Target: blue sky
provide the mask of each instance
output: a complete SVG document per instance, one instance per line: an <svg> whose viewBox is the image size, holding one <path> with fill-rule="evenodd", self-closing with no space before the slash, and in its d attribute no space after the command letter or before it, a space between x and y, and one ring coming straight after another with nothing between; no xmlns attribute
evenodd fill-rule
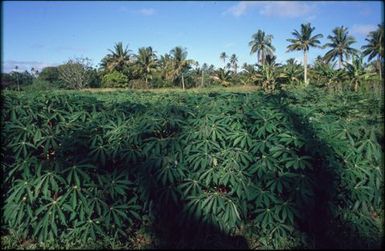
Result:
<svg viewBox="0 0 385 251"><path fill-rule="evenodd" d="M142 46L152 46L158 55L166 53L176 46L182 46L187 49L189 58L217 66L223 66L223 62L219 59L219 54L223 51L230 55L234 53L238 56L239 64L256 62L256 55L250 55L249 42L253 33L260 29L272 35L278 62L282 62L292 57L302 61L302 52L286 52L287 40L294 29L299 29L301 23L309 22L316 27L315 33L323 34L322 44L328 42L326 38L335 27L343 25L348 28L357 41L354 47L359 48L364 44L367 33L375 28L383 19L383 5L381 1L329 2L325 1L279 2L228 2L222 1L202 2L169 2L165 1L133 2L124 1L110 2L99 1L71 2L58 1L52 2L21 2L3 1L2 44L2 70L9 73L17 64L21 70L60 64L73 57L89 57L96 66L116 42L121 41L135 53ZM318 55L323 55L327 50L311 49L309 54L310 62Z"/></svg>

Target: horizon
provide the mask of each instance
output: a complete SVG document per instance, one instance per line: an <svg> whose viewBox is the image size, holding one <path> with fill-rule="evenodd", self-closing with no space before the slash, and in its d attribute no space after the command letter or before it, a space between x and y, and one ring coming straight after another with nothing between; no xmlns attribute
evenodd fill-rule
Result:
<svg viewBox="0 0 385 251"><path fill-rule="evenodd" d="M92 59L94 68L98 66L101 60L118 41L136 54L139 48L150 46L156 51L158 57L167 53L177 45L187 49L189 59L197 60L201 66L204 62L217 68L225 66L218 56L224 51L229 57L234 53L238 58L238 65L256 64L256 54L250 55L250 48L248 44L252 36L259 29L273 35L272 45L276 48L277 63L283 63L290 58L295 58L297 62L302 64L303 56L302 52L286 52L289 42L285 39L292 38L291 34L295 29L299 30L301 24L310 22L315 28L313 35L322 33L321 46L328 41L327 37L335 27L342 26L348 27L350 35L354 36L357 42L352 46L359 50L365 43L365 38L370 31L374 31L383 20L383 5L381 1L330 2L326 1L314 1L296 2L292 1L252 2L230 2L224 1L198 2L168 2L164 1L144 2L111 2L87 1L71 2L58 1L52 2L19 2L3 1L2 73L11 72L17 64L19 71L29 70L33 67L40 71L43 67L61 65L70 58L85 57ZM308 61L311 65L315 57L324 55L327 49L310 48Z"/></svg>

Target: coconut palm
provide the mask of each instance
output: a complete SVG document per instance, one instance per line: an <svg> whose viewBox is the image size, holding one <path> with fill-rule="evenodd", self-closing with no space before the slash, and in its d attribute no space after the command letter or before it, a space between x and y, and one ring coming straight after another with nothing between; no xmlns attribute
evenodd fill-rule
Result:
<svg viewBox="0 0 385 251"><path fill-rule="evenodd" d="M370 61L374 58L377 57L377 67L379 70L380 79L382 79L382 62L384 58L384 48L383 43L384 43L383 39L384 33L384 24L378 25L377 31L373 31L369 33L366 39L368 43L360 48L364 51L362 52L364 56L368 56L368 61Z"/></svg>
<svg viewBox="0 0 385 251"><path fill-rule="evenodd" d="M165 55L161 55L161 56L158 62L162 79L171 81L173 78L173 61L171 55L166 53Z"/></svg>
<svg viewBox="0 0 385 251"><path fill-rule="evenodd" d="M140 76L144 77L145 79L146 86L148 86L148 79L152 79L152 73L156 70L157 66L157 58L155 53L152 48L153 47L149 47L145 48L140 48L138 51L138 55L136 56L136 60L135 64L137 72Z"/></svg>
<svg viewBox="0 0 385 251"><path fill-rule="evenodd" d="M201 87L204 87L204 76L207 71L208 71L208 67L207 63L203 63L201 67L201 72L202 76L201 77Z"/></svg>
<svg viewBox="0 0 385 251"><path fill-rule="evenodd" d="M192 60L188 60L187 57L187 52L184 48L180 47L176 47L170 51L171 56L172 54L173 63L174 77L174 81L175 81L180 78L183 90L185 89L184 77L184 73L188 68L189 70L190 65L194 63L194 61Z"/></svg>
<svg viewBox="0 0 385 251"><path fill-rule="evenodd" d="M120 42L115 44L114 49L114 50L108 49L111 53L106 55L102 60L101 64L102 68L103 68L111 72L115 70L120 72L124 70L124 68L128 66L131 62L131 53L130 55L131 50L128 50L128 47L124 48L122 42Z"/></svg>
<svg viewBox="0 0 385 251"><path fill-rule="evenodd" d="M222 60L224 64L226 64L226 60L228 57L226 53L224 52L223 51L220 55L220 59Z"/></svg>
<svg viewBox="0 0 385 251"><path fill-rule="evenodd" d="M307 77L307 58L308 52L310 47L319 47L320 41L318 40L324 36L321 34L317 34L313 36L312 37L312 33L315 29L315 27L311 27L311 26L310 22L306 24L301 24L301 28L300 32L296 30L291 34L296 38L292 39L287 39L291 44L287 46L289 52L290 51L303 51L304 53L304 59L303 63L304 67L304 80L306 86L308 84Z"/></svg>
<svg viewBox="0 0 385 251"><path fill-rule="evenodd" d="M275 49L272 45L272 40L273 36L271 35L266 35L262 30L258 30L257 33L256 33L252 35L252 39L249 43L249 46L251 46L251 49L250 54L257 53L257 57L258 63L262 63L263 64L265 63L265 59L267 55L273 55L275 50Z"/></svg>
<svg viewBox="0 0 385 251"><path fill-rule="evenodd" d="M357 55L358 51L350 46L356 42L355 38L347 33L349 33L347 28L343 26L334 28L332 34L327 37L331 42L324 45L324 48L328 47L332 48L324 55L324 59L328 62L333 61L338 58L338 63L340 70L343 65L344 59L349 60L352 55Z"/></svg>
<svg viewBox="0 0 385 251"><path fill-rule="evenodd" d="M238 67L237 62L238 64L238 59L236 55L237 54L232 54L232 56L230 58L230 62L234 71L235 74L237 74L237 69Z"/></svg>

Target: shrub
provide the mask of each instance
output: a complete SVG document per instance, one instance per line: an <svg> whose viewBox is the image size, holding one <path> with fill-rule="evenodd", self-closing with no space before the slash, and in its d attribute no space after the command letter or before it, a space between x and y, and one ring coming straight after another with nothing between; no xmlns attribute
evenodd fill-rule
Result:
<svg viewBox="0 0 385 251"><path fill-rule="evenodd" d="M128 83L129 82L128 78L124 74L117 71L113 71L113 72L105 74L102 78L102 82L101 87L106 88L124 88L129 86Z"/></svg>
<svg viewBox="0 0 385 251"><path fill-rule="evenodd" d="M88 86L92 88L100 88L101 86L101 77L99 71L98 73L96 69L92 69L90 75L91 75L90 78L89 84Z"/></svg>
<svg viewBox="0 0 385 251"><path fill-rule="evenodd" d="M48 81L38 79L34 79L32 84L23 88L24 91L29 91L31 92L36 91L40 91L56 89L60 88L60 87Z"/></svg>
<svg viewBox="0 0 385 251"><path fill-rule="evenodd" d="M39 80L42 80L47 81L53 84L54 83L56 83L60 82L59 73L58 67L46 67L42 69L38 77Z"/></svg>

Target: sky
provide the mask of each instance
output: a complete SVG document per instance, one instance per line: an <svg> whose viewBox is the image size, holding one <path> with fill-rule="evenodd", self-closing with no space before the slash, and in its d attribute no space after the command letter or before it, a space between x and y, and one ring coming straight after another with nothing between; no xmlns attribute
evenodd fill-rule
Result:
<svg viewBox="0 0 385 251"><path fill-rule="evenodd" d="M327 37L335 27L344 25L357 40L353 47L358 48L365 44L365 39L368 33L376 28L383 20L383 3L379 1L335 1L281 1L260 2L214 1L147 1L118 1L114 2L106 1L2 1L2 72L11 72L17 65L20 70L40 69L47 66L59 65L71 58L86 57L91 59L94 66L98 66L101 60L117 42L121 42L136 54L140 47L152 46L159 56L167 53L176 46L181 46L187 49L189 59L197 60L201 64L212 64L216 67L223 67L225 63L218 57L222 51L229 55L235 53L238 58L238 65L245 63L256 63L256 54L250 54L249 44L252 35L260 29L273 36L272 42L276 49L277 62L283 63L290 58L295 58L301 63L304 55L300 52L287 52L288 38L292 38L293 29L299 30L301 24L310 22L315 28L314 34L322 33L321 45L328 42ZM318 55L324 55L327 49L310 48L309 63Z"/></svg>

